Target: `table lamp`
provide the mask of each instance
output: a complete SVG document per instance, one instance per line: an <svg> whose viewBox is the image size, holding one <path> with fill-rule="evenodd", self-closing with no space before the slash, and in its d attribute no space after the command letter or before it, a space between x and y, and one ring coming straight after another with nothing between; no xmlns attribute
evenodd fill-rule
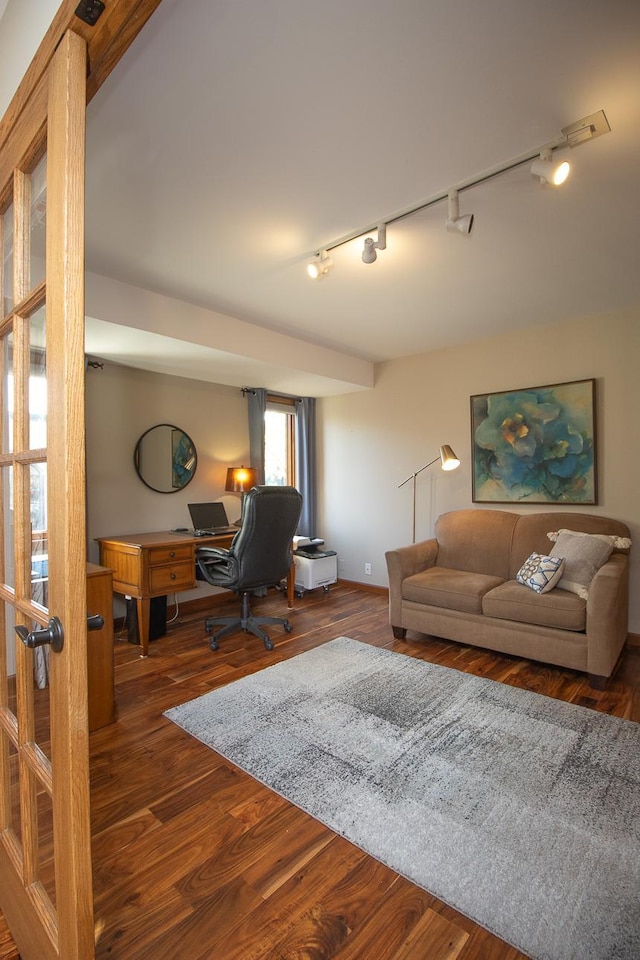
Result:
<svg viewBox="0 0 640 960"><path fill-rule="evenodd" d="M256 485L257 481L257 470L253 468L247 468L242 466L238 467L229 467L227 471L225 489L226 492L231 492L240 493L243 497L246 492Z"/></svg>

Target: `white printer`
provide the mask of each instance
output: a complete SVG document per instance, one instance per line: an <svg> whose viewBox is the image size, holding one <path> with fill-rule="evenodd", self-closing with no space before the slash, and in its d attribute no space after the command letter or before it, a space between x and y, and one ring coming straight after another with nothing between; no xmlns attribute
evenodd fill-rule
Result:
<svg viewBox="0 0 640 960"><path fill-rule="evenodd" d="M323 551L324 540L318 538L294 537L294 549L293 556L295 567L295 589L297 596L302 597L305 591L311 590L321 587L328 593L330 584L337 583L337 556L336 551Z"/></svg>

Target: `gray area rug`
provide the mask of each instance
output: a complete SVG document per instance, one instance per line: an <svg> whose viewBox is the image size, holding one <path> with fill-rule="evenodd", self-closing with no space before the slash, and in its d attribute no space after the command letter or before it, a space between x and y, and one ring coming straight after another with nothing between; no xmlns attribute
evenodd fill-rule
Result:
<svg viewBox="0 0 640 960"><path fill-rule="evenodd" d="M166 712L166 716L248 773L384 863L537 960L640 960L640 725L341 637Z"/></svg>

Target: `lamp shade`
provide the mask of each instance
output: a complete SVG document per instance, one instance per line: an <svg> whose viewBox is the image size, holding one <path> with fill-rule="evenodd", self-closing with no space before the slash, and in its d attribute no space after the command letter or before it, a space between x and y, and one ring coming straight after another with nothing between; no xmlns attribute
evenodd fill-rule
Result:
<svg viewBox="0 0 640 960"><path fill-rule="evenodd" d="M227 471L225 491L244 494L257 484L257 470L253 468L247 468L241 466L239 467L229 467Z"/></svg>
<svg viewBox="0 0 640 960"><path fill-rule="evenodd" d="M440 457L442 465L442 470L449 471L456 469L460 466L460 461L452 449L449 445L443 445L440 449Z"/></svg>

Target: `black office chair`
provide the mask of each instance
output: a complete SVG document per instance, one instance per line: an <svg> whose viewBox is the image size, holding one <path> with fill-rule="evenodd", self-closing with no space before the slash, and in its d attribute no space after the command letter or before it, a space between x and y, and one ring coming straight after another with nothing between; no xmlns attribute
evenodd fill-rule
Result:
<svg viewBox="0 0 640 960"><path fill-rule="evenodd" d="M273 650L273 644L267 633L261 629L261 624L282 624L287 634L293 629L286 618L252 616L248 597L271 586L281 586L289 571L292 560L292 540L298 525L302 504L302 495L292 486L255 486L247 493L243 502L241 527L228 550L209 546L199 547L196 552L197 565L206 582L238 592L241 598L241 614L236 617L210 617L205 622L206 633L211 634L210 648L217 651L220 638L240 628L253 633L262 639L266 649ZM214 634L213 628L218 625L223 628Z"/></svg>

